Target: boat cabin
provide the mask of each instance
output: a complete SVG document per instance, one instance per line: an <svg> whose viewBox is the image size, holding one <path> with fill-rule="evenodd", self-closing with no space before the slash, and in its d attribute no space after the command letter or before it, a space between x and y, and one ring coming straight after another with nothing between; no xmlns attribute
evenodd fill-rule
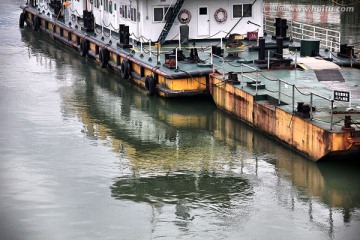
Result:
<svg viewBox="0 0 360 240"><path fill-rule="evenodd" d="M163 42L183 38L192 40L203 39L219 39L225 37L229 32L233 33L242 34L246 37L249 32L256 32L258 37L261 37L263 32L263 0L229 0L225 1L211 0L72 0L69 8L72 14L82 17L84 10L92 12L96 24L114 31L119 31L119 24L123 24L129 27L129 31L130 37L136 40L141 36L153 42Z"/></svg>

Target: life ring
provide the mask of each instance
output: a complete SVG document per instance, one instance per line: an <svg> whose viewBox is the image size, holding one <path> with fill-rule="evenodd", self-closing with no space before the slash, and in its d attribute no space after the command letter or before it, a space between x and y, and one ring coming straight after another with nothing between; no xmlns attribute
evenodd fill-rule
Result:
<svg viewBox="0 0 360 240"><path fill-rule="evenodd" d="M126 59L122 61L121 66L121 75L122 79L127 79L129 78L131 69L130 68L130 64L129 60Z"/></svg>
<svg viewBox="0 0 360 240"><path fill-rule="evenodd" d="M155 93L155 82L154 78L150 75L147 75L145 81L145 88L148 96L153 96Z"/></svg>
<svg viewBox="0 0 360 240"><path fill-rule="evenodd" d="M105 68L107 65L110 58L109 53L109 52L106 48L102 48L99 53L99 57L100 65L101 68Z"/></svg>
<svg viewBox="0 0 360 240"><path fill-rule="evenodd" d="M191 20L192 16L189 10L185 9L183 9L179 12L178 17L178 19L180 23L185 24L189 23ZM184 18L183 15L186 15Z"/></svg>
<svg viewBox="0 0 360 240"><path fill-rule="evenodd" d="M80 52L81 56L85 57L87 55L88 51L88 44L86 38L82 38L81 42L80 43Z"/></svg>
<svg viewBox="0 0 360 240"><path fill-rule="evenodd" d="M19 27L22 28L24 27L25 19L25 14L23 11L20 15L19 22Z"/></svg>
<svg viewBox="0 0 360 240"><path fill-rule="evenodd" d="M214 15L216 22L220 23L224 23L227 19L228 15L226 10L222 8L220 8L216 10L214 14ZM222 18L221 16L222 13Z"/></svg>
<svg viewBox="0 0 360 240"><path fill-rule="evenodd" d="M32 19L32 25L33 31L38 31L39 27L39 19L37 15L35 15Z"/></svg>

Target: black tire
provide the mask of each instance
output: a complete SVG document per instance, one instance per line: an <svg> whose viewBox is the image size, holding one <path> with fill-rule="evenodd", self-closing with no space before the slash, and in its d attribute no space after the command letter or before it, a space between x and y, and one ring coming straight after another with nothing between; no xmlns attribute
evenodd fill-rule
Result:
<svg viewBox="0 0 360 240"><path fill-rule="evenodd" d="M81 56L85 57L88 53L88 43L86 39L84 38L83 38L80 43L80 52Z"/></svg>
<svg viewBox="0 0 360 240"><path fill-rule="evenodd" d="M22 28L24 27L25 19L26 15L25 17L25 13L22 12L20 15L19 22L19 27Z"/></svg>
<svg viewBox="0 0 360 240"><path fill-rule="evenodd" d="M152 96L154 95L156 90L155 85L155 81L153 77L151 75L147 75L145 81L145 88L148 96Z"/></svg>
<svg viewBox="0 0 360 240"><path fill-rule="evenodd" d="M122 79L128 79L130 75L131 67L130 68L130 63L126 58L121 64L121 75Z"/></svg>
<svg viewBox="0 0 360 240"><path fill-rule="evenodd" d="M39 20L40 20L38 16L34 16L32 19L32 25L33 31L38 31L39 27Z"/></svg>
<svg viewBox="0 0 360 240"><path fill-rule="evenodd" d="M106 68L108 64L110 57L109 52L106 48L102 48L99 53L99 59L101 68Z"/></svg>
<svg viewBox="0 0 360 240"><path fill-rule="evenodd" d="M56 30L56 25L53 25L52 32L52 38L55 42L56 38L55 36Z"/></svg>

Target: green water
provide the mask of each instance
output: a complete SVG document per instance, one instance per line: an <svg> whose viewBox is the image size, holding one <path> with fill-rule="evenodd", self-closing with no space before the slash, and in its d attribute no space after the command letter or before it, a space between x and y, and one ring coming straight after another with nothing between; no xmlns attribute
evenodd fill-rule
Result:
<svg viewBox="0 0 360 240"><path fill-rule="evenodd" d="M303 239L358 239L360 219L360 166L352 164L330 163L315 164L217 110L211 99L162 99L158 97L149 97L132 85L120 79L118 75L100 68L97 64L39 32L33 32L31 27L18 28L21 1L0 1L0 66L0 239L8 240L71 239Z"/></svg>

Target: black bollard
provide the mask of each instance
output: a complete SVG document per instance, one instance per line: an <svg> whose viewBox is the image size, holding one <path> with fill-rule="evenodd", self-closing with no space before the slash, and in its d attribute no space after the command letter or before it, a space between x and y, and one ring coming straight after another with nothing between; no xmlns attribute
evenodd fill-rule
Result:
<svg viewBox="0 0 360 240"><path fill-rule="evenodd" d="M280 37L281 35L281 18L275 18L275 25L274 23L275 27L275 35L276 37Z"/></svg>
<svg viewBox="0 0 360 240"><path fill-rule="evenodd" d="M288 27L287 23L287 19L281 19L281 31L280 36L284 38L285 40L287 36L287 31Z"/></svg>
<svg viewBox="0 0 360 240"><path fill-rule="evenodd" d="M260 37L259 40L259 47L258 60L265 60L265 39L262 37Z"/></svg>

